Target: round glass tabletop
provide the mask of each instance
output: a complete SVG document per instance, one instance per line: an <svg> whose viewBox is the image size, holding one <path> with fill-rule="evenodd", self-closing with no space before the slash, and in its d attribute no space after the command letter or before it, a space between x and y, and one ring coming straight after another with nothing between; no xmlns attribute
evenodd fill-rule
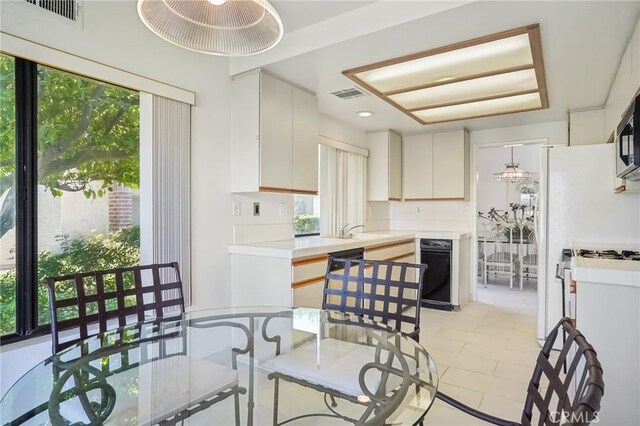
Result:
<svg viewBox="0 0 640 426"><path fill-rule="evenodd" d="M358 424L417 424L433 404L438 384L438 377L434 361L418 343L383 325L353 315L307 308L260 308L256 307L203 310L126 326L90 338L47 359L25 374L4 396L0 403L0 424L111 424L115 425L173 423L230 425L235 424L341 424L345 421Z"/></svg>

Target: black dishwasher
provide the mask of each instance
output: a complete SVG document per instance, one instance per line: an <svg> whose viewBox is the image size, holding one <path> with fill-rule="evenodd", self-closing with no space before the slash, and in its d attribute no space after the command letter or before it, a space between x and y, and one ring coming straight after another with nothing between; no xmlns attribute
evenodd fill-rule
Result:
<svg viewBox="0 0 640 426"><path fill-rule="evenodd" d="M424 307L445 310L453 310L453 306L451 302L451 268L452 240L428 239L421 239L420 243L421 263L428 266L423 278L423 285L421 305Z"/></svg>
<svg viewBox="0 0 640 426"><path fill-rule="evenodd" d="M360 260L364 259L364 248L362 247L341 251L329 253L329 257L336 259L347 259ZM340 262L332 261L328 271L333 271L344 268L345 262Z"/></svg>

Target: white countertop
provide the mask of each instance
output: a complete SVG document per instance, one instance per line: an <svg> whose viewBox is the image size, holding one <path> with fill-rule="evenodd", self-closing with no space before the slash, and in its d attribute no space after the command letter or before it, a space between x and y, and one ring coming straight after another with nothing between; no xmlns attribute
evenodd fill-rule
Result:
<svg viewBox="0 0 640 426"><path fill-rule="evenodd" d="M628 286L640 288L640 261L587 258L573 256L571 263L571 275L573 280L578 282L595 283L613 285Z"/></svg>
<svg viewBox="0 0 640 426"><path fill-rule="evenodd" d="M352 239L343 239L317 236L301 237L289 240L258 243L229 245L230 254L238 254L275 257L292 259L361 247L365 247L396 242L409 239L424 238L457 240L471 237L471 233L440 231L404 231L389 230L355 234Z"/></svg>

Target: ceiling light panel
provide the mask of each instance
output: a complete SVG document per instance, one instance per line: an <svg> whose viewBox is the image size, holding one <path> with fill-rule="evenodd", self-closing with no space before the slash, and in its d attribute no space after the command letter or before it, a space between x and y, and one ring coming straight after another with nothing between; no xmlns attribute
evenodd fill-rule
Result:
<svg viewBox="0 0 640 426"><path fill-rule="evenodd" d="M427 109L413 112L417 117L424 122L435 123L460 120L470 118L475 118L514 112L527 111L541 108L541 101L538 93L527 94L508 97L477 102L467 103L445 107Z"/></svg>
<svg viewBox="0 0 640 426"><path fill-rule="evenodd" d="M358 78L374 86L383 93L419 86L435 82L454 80L487 72L513 68L533 64L531 52L527 35L523 34L512 38L495 41L412 60L356 74Z"/></svg>
<svg viewBox="0 0 640 426"><path fill-rule="evenodd" d="M357 83L423 124L514 112L548 107L539 25L535 24L450 45L345 71L342 73ZM508 110L510 104L514 109Z"/></svg>
<svg viewBox="0 0 640 426"><path fill-rule="evenodd" d="M486 99L492 97L502 97L508 95L518 94L528 91L537 91L537 84L535 72L533 69L519 71L442 85L429 88L401 93L389 96L389 98L407 110L422 109L429 107Z"/></svg>

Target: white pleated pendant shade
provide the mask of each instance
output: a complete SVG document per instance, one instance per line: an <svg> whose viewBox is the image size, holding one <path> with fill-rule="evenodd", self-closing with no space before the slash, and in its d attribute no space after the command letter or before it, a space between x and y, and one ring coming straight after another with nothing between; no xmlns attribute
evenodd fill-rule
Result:
<svg viewBox="0 0 640 426"><path fill-rule="evenodd" d="M273 47L283 38L283 25L278 13L267 0L227 0L218 5L206 0L138 0L138 14L148 28L163 39L184 48L203 53L227 56L246 56L263 52Z"/></svg>

